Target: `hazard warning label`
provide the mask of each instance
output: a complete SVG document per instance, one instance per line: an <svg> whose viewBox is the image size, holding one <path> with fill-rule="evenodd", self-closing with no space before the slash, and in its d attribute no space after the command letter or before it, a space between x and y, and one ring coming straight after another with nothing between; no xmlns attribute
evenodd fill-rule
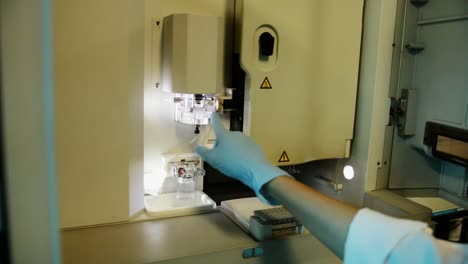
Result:
<svg viewBox="0 0 468 264"><path fill-rule="evenodd" d="M269 77L265 77L265 78L262 83L260 87L260 89L272 89L271 83L270 82L268 78Z"/></svg>
<svg viewBox="0 0 468 264"><path fill-rule="evenodd" d="M283 151L283 152L280 157L278 161L279 162L288 162L290 161L288 156L286 152L287 151Z"/></svg>

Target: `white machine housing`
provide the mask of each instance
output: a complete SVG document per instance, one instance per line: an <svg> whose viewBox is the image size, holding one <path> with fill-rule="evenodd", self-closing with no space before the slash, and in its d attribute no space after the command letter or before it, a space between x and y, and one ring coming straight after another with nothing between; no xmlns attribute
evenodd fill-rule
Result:
<svg viewBox="0 0 468 264"><path fill-rule="evenodd" d="M188 14L173 14L163 18L162 47L162 90L173 93L194 94L214 94L223 92L223 59L224 55L223 38L223 24L220 17L212 16Z"/></svg>
<svg viewBox="0 0 468 264"><path fill-rule="evenodd" d="M363 8L364 4L363 0L344 1L324 1L296 0L293 5L289 1L244 0L242 12L242 24L241 63L247 74L245 98L244 131L262 146L269 160L279 165L291 165L321 159L349 157L353 135L359 68ZM267 58L259 56L259 38L265 32L270 34L275 38L272 55Z"/></svg>

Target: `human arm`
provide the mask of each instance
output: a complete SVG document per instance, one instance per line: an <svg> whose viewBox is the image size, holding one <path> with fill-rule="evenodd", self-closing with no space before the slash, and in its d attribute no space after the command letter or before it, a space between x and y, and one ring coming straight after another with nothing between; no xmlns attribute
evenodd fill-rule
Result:
<svg viewBox="0 0 468 264"><path fill-rule="evenodd" d="M212 116L212 125L216 135L216 142L214 148L210 150L199 146L196 151L207 162L228 176L240 180L255 191L260 200L272 204L280 203L301 221L311 232L337 255L343 257L348 227L358 209L328 197L296 181L284 171L267 161L261 147L243 133L226 131L217 115Z"/></svg>
<svg viewBox="0 0 468 264"><path fill-rule="evenodd" d="M448 258L455 260L446 263L464 263L468 256L468 248L455 246L440 242L428 235L423 236L428 227L426 223L395 218L367 209L358 209L345 203L330 198L296 181L284 171L267 161L259 145L242 133L226 131L215 114L212 119L212 124L217 138L214 148L210 150L199 146L196 151L207 162L225 174L241 181L254 190L260 200L272 204L281 203L294 215L320 240L346 263L427 263L428 258L433 263L445 263ZM434 261L437 257L439 261Z"/></svg>
<svg viewBox="0 0 468 264"><path fill-rule="evenodd" d="M280 176L273 179L264 186L264 190L286 208L306 226L311 233L315 236L339 257L343 259L345 244L349 227L358 209L352 206L326 196L299 182L289 177L284 177Z"/></svg>

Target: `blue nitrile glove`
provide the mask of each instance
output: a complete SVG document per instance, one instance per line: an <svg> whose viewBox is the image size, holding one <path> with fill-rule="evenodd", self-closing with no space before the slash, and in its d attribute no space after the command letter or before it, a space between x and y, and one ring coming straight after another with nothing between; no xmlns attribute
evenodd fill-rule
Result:
<svg viewBox="0 0 468 264"><path fill-rule="evenodd" d="M262 192L262 187L271 180L279 176L287 176L292 177L288 173L273 165L267 160L261 147L250 138L242 133L238 132L227 131L224 127L218 115L214 113L211 118L211 122L216 136L216 142L213 149L208 149L204 147L200 146L196 148L196 152L207 162L215 168L226 175L239 180L249 187L254 190L258 198L263 202L269 204L279 204L266 194Z"/></svg>

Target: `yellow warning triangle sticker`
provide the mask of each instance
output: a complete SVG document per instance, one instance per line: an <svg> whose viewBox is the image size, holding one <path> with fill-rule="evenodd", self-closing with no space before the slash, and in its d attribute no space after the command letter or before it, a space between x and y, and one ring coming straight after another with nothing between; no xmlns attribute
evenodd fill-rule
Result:
<svg viewBox="0 0 468 264"><path fill-rule="evenodd" d="M283 152L278 161L279 162L288 162L290 161L288 156L286 152L287 151L283 151Z"/></svg>
<svg viewBox="0 0 468 264"><path fill-rule="evenodd" d="M269 77L265 77L265 78L262 83L260 87L260 89L272 89L271 83L270 82L268 78Z"/></svg>

